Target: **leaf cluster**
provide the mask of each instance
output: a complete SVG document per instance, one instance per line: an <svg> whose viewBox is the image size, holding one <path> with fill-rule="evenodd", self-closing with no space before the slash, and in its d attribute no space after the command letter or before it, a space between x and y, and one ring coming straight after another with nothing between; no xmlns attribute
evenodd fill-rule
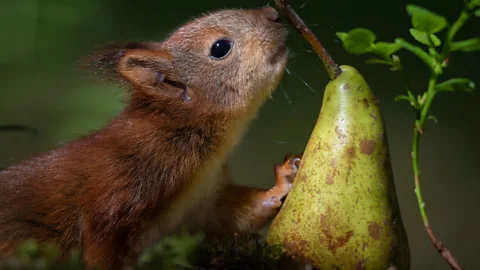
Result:
<svg viewBox="0 0 480 270"><path fill-rule="evenodd" d="M363 28L356 28L348 32L340 32L335 34L341 40L345 49L352 54L373 54L378 57L366 60L367 64L382 64L390 66L392 71L402 71L402 66L397 52L404 49L418 57L432 72L437 79L448 65L448 58L451 52L467 52L480 51L480 37L476 37L458 41L454 39L455 35L467 20L472 17L480 17L480 0L472 0L466 2L464 9L455 23L450 24L446 18L421 6L410 4L406 6L406 12L410 15L412 27L408 31L417 44L413 44L402 38L397 38L392 42L377 41L375 33L369 29ZM418 111L422 111L425 102L439 92L448 92L461 91L472 92L475 88L474 82L467 78L453 78L437 84L435 80L435 87L432 92L426 91L422 95L415 96L410 89L407 79L404 77L407 95L397 96L396 100L406 100ZM439 37L440 33L444 35L443 42Z"/></svg>

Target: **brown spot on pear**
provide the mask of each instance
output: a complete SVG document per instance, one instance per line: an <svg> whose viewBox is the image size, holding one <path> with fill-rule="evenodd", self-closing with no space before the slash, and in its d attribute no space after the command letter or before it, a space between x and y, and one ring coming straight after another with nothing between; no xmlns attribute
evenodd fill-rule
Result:
<svg viewBox="0 0 480 270"><path fill-rule="evenodd" d="M373 140L369 140L365 139L360 142L360 152L367 155L371 155L374 153L376 146L375 142Z"/></svg>

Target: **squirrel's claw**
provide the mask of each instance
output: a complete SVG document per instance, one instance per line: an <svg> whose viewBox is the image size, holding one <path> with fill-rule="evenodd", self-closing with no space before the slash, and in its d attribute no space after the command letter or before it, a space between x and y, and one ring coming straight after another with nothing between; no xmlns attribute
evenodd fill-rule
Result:
<svg viewBox="0 0 480 270"><path fill-rule="evenodd" d="M292 187L293 183L301 162L302 155L287 154L284 159L284 163L275 165L275 174L276 182L275 186L265 192L265 195L268 197L267 200L276 202L271 205L277 207L281 206L281 200L288 194Z"/></svg>

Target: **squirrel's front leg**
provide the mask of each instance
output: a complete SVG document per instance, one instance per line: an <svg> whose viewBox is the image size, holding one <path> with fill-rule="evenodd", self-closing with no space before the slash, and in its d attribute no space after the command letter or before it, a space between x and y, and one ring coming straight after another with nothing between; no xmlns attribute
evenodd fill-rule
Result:
<svg viewBox="0 0 480 270"><path fill-rule="evenodd" d="M276 182L274 186L267 190L257 188L242 186L230 183L224 186L219 192L218 198L214 206L214 215L206 225L204 230L207 234L214 235L250 232L258 230L272 217L277 213L282 203L282 199L287 195L291 188L301 161L301 155L287 155L282 165L276 165L274 170Z"/></svg>

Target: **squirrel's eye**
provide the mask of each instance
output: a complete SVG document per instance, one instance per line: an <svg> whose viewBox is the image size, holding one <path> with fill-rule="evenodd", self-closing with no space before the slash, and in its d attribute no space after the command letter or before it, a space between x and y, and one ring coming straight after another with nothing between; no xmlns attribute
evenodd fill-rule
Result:
<svg viewBox="0 0 480 270"><path fill-rule="evenodd" d="M213 59L217 59L217 60L225 58L230 52L232 47L232 41L224 39L222 39L217 41L212 45L211 49L210 54Z"/></svg>

